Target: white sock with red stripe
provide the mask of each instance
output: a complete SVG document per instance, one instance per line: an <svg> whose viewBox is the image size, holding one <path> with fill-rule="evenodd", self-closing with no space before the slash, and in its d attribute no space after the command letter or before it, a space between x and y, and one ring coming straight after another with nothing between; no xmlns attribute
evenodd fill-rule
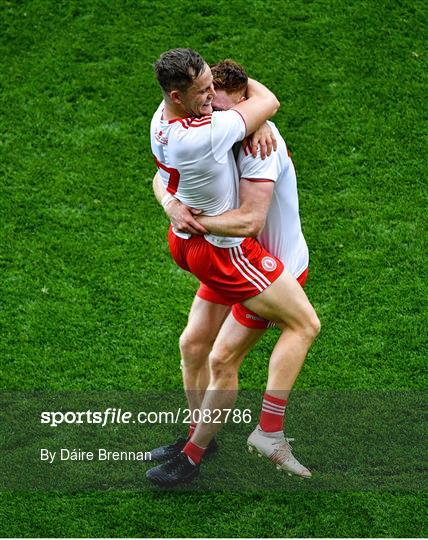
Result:
<svg viewBox="0 0 428 540"><path fill-rule="evenodd" d="M276 432L283 431L286 405L287 405L287 400L282 399L272 396L265 392L262 405L262 410L260 415L259 424L262 430L266 432Z"/></svg>

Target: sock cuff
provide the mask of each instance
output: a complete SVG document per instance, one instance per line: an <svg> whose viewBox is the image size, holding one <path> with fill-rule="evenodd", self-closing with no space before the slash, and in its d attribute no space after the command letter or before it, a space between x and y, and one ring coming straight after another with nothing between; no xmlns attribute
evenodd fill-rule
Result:
<svg viewBox="0 0 428 540"><path fill-rule="evenodd" d="M192 463L197 464L199 464L205 452L206 448L203 448L197 445L191 441L188 441L182 451L189 459Z"/></svg>
<svg viewBox="0 0 428 540"><path fill-rule="evenodd" d="M185 446L183 450L183 451L187 448L193 448L200 451L205 451L206 449L206 447L201 447L197 445L191 441L188 441Z"/></svg>
<svg viewBox="0 0 428 540"><path fill-rule="evenodd" d="M288 400L286 399L281 399L271 395L266 392L265 391L263 398L265 400L275 404L283 407L283 406L287 405Z"/></svg>

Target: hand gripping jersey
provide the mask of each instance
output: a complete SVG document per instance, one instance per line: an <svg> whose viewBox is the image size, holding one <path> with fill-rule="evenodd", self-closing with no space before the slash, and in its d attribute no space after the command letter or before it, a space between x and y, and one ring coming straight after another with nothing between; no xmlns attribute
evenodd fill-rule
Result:
<svg viewBox="0 0 428 540"><path fill-rule="evenodd" d="M243 119L239 113L233 110L218 112L199 118L179 118L167 121L162 119L164 103L162 102L152 118L151 127L151 146L159 172L167 191L189 207L201 209L205 215L214 216L237 207L239 183L239 179L232 150L232 145L245 137L246 127ZM218 247L227 248L239 245L244 239L232 237L223 237L207 234L205 240ZM189 234L174 232L182 238L190 238Z"/></svg>
<svg viewBox="0 0 428 540"><path fill-rule="evenodd" d="M264 160L259 157L253 158L248 147L241 147L238 159L238 167L241 178L255 181L265 179L271 180L275 182L272 200L268 213L265 226L261 234L258 238L263 247L282 261L293 277L298 278L308 266L309 258L308 248L301 229L296 175L292 161L288 155L286 144L275 125L269 121L278 143L277 150Z"/></svg>

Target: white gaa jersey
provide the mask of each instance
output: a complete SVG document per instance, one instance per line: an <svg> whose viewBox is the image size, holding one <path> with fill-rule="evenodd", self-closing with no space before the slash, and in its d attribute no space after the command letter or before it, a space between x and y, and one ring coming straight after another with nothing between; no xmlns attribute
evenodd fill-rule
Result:
<svg viewBox="0 0 428 540"><path fill-rule="evenodd" d="M308 267L309 259L308 248L301 229L296 175L292 161L288 155L285 142L274 124L269 122L277 140L278 144L277 150L264 160L258 156L254 159L249 151L241 145L238 160L238 166L241 178L274 180L275 184L273 194L264 229L258 238L261 244L271 253L279 258L291 274L296 278Z"/></svg>
<svg viewBox="0 0 428 540"><path fill-rule="evenodd" d="M162 179L167 191L189 207L201 209L206 216L215 216L238 206L239 178L232 150L232 145L245 137L246 127L243 119L239 113L233 110L217 112L200 118L184 118L169 120L161 119L165 103L162 102L153 116L151 124L151 147ZM227 248L239 245L244 238L224 237L206 234L206 240L218 247ZM187 238L191 235L174 231L180 237Z"/></svg>

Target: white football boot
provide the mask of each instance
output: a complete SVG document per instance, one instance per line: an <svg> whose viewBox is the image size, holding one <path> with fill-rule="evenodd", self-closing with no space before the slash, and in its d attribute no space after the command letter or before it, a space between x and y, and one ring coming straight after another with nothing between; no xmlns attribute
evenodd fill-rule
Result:
<svg viewBox="0 0 428 540"><path fill-rule="evenodd" d="M247 443L249 452L256 451L260 457L265 456L276 465L277 470L286 470L290 477L293 474L305 478L310 478L312 475L310 471L300 463L293 455L290 443L293 439L287 439L282 431L278 432L264 432L258 425L248 438Z"/></svg>

